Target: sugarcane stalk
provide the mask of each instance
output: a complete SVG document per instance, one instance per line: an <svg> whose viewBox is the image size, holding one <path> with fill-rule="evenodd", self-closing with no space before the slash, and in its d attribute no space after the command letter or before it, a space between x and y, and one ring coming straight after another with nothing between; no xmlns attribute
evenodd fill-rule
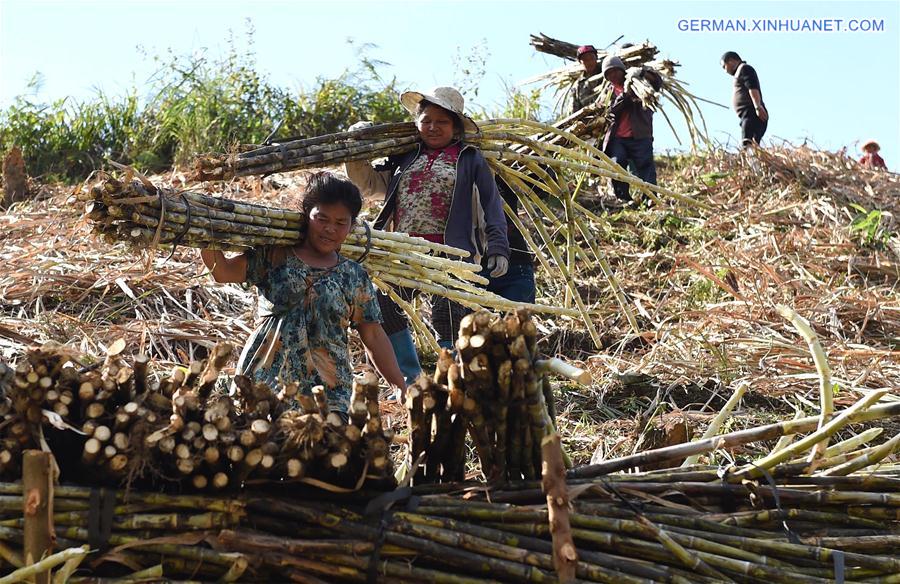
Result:
<svg viewBox="0 0 900 584"><path fill-rule="evenodd" d="M860 455L847 462L821 472L821 476L844 476L877 463L897 451L900 446L900 432L893 438L863 454Z"/></svg>
<svg viewBox="0 0 900 584"><path fill-rule="evenodd" d="M734 475L739 478L753 478L761 476L763 469L767 470L799 453L803 452L835 433L843 427L857 420L857 415L863 413L873 404L886 394L888 390L877 390L867 395L852 406L822 425L820 416L818 425L819 429L815 432L780 451L769 455L757 461L738 470Z"/></svg>
<svg viewBox="0 0 900 584"><path fill-rule="evenodd" d="M823 454L824 457L829 458L852 451L861 445L869 442L873 440L883 433L883 428L870 428L846 440L840 442L828 447Z"/></svg>
<svg viewBox="0 0 900 584"><path fill-rule="evenodd" d="M550 372L566 378L585 386L590 384L592 377L588 371L578 368L558 358L552 358L548 359L540 359L535 361L534 366L536 372Z"/></svg>
<svg viewBox="0 0 900 584"><path fill-rule="evenodd" d="M559 578L560 583L569 582L575 578L578 556L572 537L569 521L569 498L565 481L565 469L562 459L561 441L558 434L554 433L543 438L541 445L543 463L542 476L542 488L547 497L548 517L553 543L553 565Z"/></svg>
<svg viewBox="0 0 900 584"><path fill-rule="evenodd" d="M746 390L750 384L746 382L741 382L734 391L732 395L717 415L713 418L700 440L708 439L717 434L721 426L730 415L733 409L742 398ZM697 463L699 459L699 455L693 455L686 458L681 465L682 468L691 466Z"/></svg>
<svg viewBox="0 0 900 584"><path fill-rule="evenodd" d="M74 558L79 558L83 559L90 551L89 546L85 545L81 547L66 549L46 557L32 564L25 566L14 571L6 576L0 578L0 584L12 584L18 582L29 581L39 574L44 573L61 564L65 563Z"/></svg>
<svg viewBox="0 0 900 584"><path fill-rule="evenodd" d="M831 371L826 356L816 335L806 320L789 307L780 304L776 309L780 315L792 324L807 343L818 373L820 382L820 418L819 429L826 425L833 414L833 398L834 392L831 380ZM810 453L809 462L813 463L824 454L828 444L828 436L815 445Z"/></svg>
<svg viewBox="0 0 900 584"><path fill-rule="evenodd" d="M709 439L652 450L570 470L568 474L569 478L589 478L665 460L675 459L694 454L702 454L719 449L811 430L817 426L818 417L806 417L798 420L781 422L717 436ZM856 423L900 415L900 404L892 403L868 407L869 403L850 413L847 423ZM788 454L783 460L792 456Z"/></svg>

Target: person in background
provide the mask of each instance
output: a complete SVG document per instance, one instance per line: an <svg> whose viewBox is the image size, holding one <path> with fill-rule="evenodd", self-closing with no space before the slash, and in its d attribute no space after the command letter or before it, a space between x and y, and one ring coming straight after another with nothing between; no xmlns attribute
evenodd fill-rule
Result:
<svg viewBox="0 0 900 584"><path fill-rule="evenodd" d="M872 139L863 144L862 148L864 155L859 160L859 164L868 168L876 168L887 169L886 164L882 157L878 154L880 147L878 143Z"/></svg>
<svg viewBox="0 0 900 584"><path fill-rule="evenodd" d="M747 147L754 145L759 145L768 125L769 114L763 100L758 75L754 68L741 59L736 52L728 51L721 57L721 67L730 75L734 76L733 106L739 118L742 131L742 146Z"/></svg>
<svg viewBox="0 0 900 584"><path fill-rule="evenodd" d="M597 50L591 45L583 45L577 49L576 56L583 69L582 74L576 82L572 91L572 99L569 114L574 114L593 102L596 98L595 92L597 87L602 83L603 78L600 74Z"/></svg>
<svg viewBox="0 0 900 584"><path fill-rule="evenodd" d="M291 247L260 247L228 258L219 250L203 249L200 253L203 262L218 283L251 283L258 288L261 321L243 349L235 372L272 386L296 381L304 393L309 394L312 386L325 386L329 408L337 412L347 412L351 396L353 371L348 348L348 326L356 329L371 360L385 379L402 394L405 384L390 343L381 325L381 314L374 287L363 267L338 253L362 206L360 191L348 180L323 172L310 176L302 204L307 224L300 243Z"/></svg>
<svg viewBox="0 0 900 584"><path fill-rule="evenodd" d="M653 112L644 106L640 100L626 85L626 69L622 59L614 55L609 55L604 60L602 66L603 75L613 87L614 97L610 110L613 120L603 137L602 150L620 165L645 182L656 185L657 179L655 163L653 156ZM626 206L634 203L630 195L628 183L613 180L612 184L615 197ZM646 81L657 91L662 87L662 79L658 73L648 68L642 68L635 76Z"/></svg>
<svg viewBox="0 0 900 584"><path fill-rule="evenodd" d="M467 261L484 264L491 277L498 278L507 273L510 255L506 220L493 175L484 157L476 147L465 142L465 132L478 132L477 124L464 111L464 98L455 88L438 87L426 93L409 91L400 96L401 105L414 116L420 142L413 152L391 158L376 171L368 161L347 162L344 166L348 176L367 195L384 194L385 203L374 224L375 229L385 229L390 225L394 230L466 250L471 254ZM407 320L399 306L382 292L377 296L384 315L384 326L407 382L414 380L421 370ZM446 348L453 346L461 319L468 311L464 306L436 295L432 300L431 322L439 345ZM413 290L399 289L398 294L407 299L412 297ZM353 129L367 123L354 124Z"/></svg>

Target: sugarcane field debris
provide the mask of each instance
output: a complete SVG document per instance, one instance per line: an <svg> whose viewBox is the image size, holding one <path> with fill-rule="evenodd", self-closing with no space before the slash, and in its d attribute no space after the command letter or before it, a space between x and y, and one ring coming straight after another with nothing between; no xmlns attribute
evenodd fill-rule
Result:
<svg viewBox="0 0 900 584"><path fill-rule="evenodd" d="M786 142L732 152L710 146L698 98L676 74L678 66L649 41L614 51L627 64L626 82L646 108L684 121L692 151L658 156L659 184L641 181L596 146L609 124L613 87L600 81L592 105L550 123L502 118L479 120L478 131L466 135L516 197L521 211L505 210L535 256L536 302L514 302L486 290L482 266L465 250L372 226L380 203L369 199L340 250L408 315L425 371L397 395L381 381L358 331L349 336L354 379L347 412L331 409L323 386L304 387L291 379L268 385L236 371L239 353L256 326L261 295L250 285L215 283L196 250L239 252L264 246L294 246L302 239L307 219L299 205L312 172L408 153L417 147L418 131L412 122L380 124L324 135L253 144L223 144L220 151L197 153L188 167L148 176L128 166L111 163L73 188L27 178L17 150L4 159L4 197L0 289L0 582L57 582L416 582L463 584L498 582L759 582L763 583L900 582L900 223L900 176L862 166L844 154ZM440 348L426 317L429 298L401 299L400 288L449 299L472 310L459 320L452 348ZM531 80L566 102L581 71L567 65ZM572 61L578 46L539 34L530 40L536 51ZM636 205L609 209L602 200L611 179L629 184ZM662 77L659 91L638 75L646 69Z"/></svg>

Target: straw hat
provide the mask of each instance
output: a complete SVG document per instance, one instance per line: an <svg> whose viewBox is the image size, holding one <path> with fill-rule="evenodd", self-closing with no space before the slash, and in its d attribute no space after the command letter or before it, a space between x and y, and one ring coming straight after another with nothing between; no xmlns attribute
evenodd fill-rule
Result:
<svg viewBox="0 0 900 584"><path fill-rule="evenodd" d="M880 150L880 145L874 140L868 140L862 144L862 150L864 151L870 146L874 146L876 150Z"/></svg>
<svg viewBox="0 0 900 584"><path fill-rule="evenodd" d="M451 87L437 87L426 93L411 91L404 92L400 97L400 101L404 108L412 114L416 115L416 109L419 103L424 100L439 106L457 115L462 121L464 129L469 132L479 132L478 127L474 120L464 113L464 99L459 91Z"/></svg>

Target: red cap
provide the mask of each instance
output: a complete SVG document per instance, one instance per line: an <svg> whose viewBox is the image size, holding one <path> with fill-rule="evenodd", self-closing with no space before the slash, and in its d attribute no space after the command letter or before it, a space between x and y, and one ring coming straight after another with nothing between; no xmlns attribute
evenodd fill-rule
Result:
<svg viewBox="0 0 900 584"><path fill-rule="evenodd" d="M593 45L584 45L577 48L576 56L579 60L582 55L589 53L594 53L596 56L597 51Z"/></svg>

